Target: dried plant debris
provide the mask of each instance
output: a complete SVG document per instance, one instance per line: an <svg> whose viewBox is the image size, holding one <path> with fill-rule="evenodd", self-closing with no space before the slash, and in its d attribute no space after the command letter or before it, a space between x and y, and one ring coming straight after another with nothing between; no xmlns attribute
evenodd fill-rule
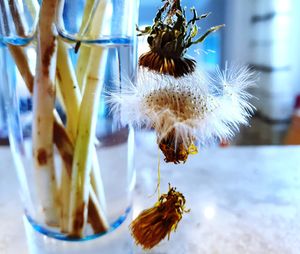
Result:
<svg viewBox="0 0 300 254"><path fill-rule="evenodd" d="M182 142L184 141L179 138L175 143L174 141L176 137L176 132L174 128L168 135L159 142L159 147L165 156L165 161L168 162L173 162L177 164L181 162L185 162L190 154L196 154L198 153L198 149L193 142L194 137L190 137L190 139L187 139L187 143L185 144Z"/></svg>
<svg viewBox="0 0 300 254"><path fill-rule="evenodd" d="M129 85L123 89L122 93L113 93L111 98L114 112L124 125L131 124L137 128L154 128L157 134L157 141L160 148L165 156L165 161L177 163L186 161L189 155L197 153L197 149L194 145L205 145L211 142L230 139L238 129L239 124L247 124L249 118L254 109L248 101L251 96L245 90L255 82L255 76L245 67L243 68L226 68L223 72L217 68L214 74L209 75L199 70L190 75L179 78L163 75L158 75L144 68L139 69L138 77L135 84Z"/></svg>
<svg viewBox="0 0 300 254"><path fill-rule="evenodd" d="M139 69L136 83L123 88L122 94L118 93L112 94L112 100L113 108L123 124L132 124L137 127L147 128L154 128L157 134L157 141L158 145L165 156L165 161L176 163L185 162L190 154L196 154L198 150L196 146L206 144L212 141L229 140L238 129L238 124L247 124L247 119L253 113L253 108L248 102L250 96L246 91L248 87L254 83L255 79L253 74L246 68L226 67L223 72L217 67L215 73L209 74L199 68L195 61L186 56L186 51L191 46L203 42L209 34L220 29L223 25L213 27L201 36L197 36L198 32L197 22L207 17L208 13L198 17L196 10L192 8L192 17L188 22L185 10L181 6L180 0L163 0L164 4L157 13L153 25L140 30L140 35L147 35L150 51L139 57Z"/></svg>
<svg viewBox="0 0 300 254"><path fill-rule="evenodd" d="M147 27L143 30L138 29L141 35L148 35L147 40L151 50L143 55L139 59L139 65L145 67L163 74L168 74L176 77L180 77L186 75L195 71L196 65L196 61L184 56L188 48L195 44L203 42L209 34L218 30L225 25L214 26L201 36L197 38L198 32L198 28L197 21L206 18L209 14L198 15L195 8L191 8L191 11L194 17L188 21L186 17L186 12L184 8L182 8L180 0L165 0L163 5L157 13L152 26Z"/></svg>
<svg viewBox="0 0 300 254"><path fill-rule="evenodd" d="M136 242L136 244L140 245L145 249L150 249L157 245L161 241L167 236L170 238L171 232L176 230L178 224L182 218L182 214L189 212L189 211L185 209L185 198L182 193L176 191L176 188L169 186L169 190L167 194L162 194L159 199L157 203L153 207L146 210L142 211L140 215L132 222L130 226L132 234Z"/></svg>

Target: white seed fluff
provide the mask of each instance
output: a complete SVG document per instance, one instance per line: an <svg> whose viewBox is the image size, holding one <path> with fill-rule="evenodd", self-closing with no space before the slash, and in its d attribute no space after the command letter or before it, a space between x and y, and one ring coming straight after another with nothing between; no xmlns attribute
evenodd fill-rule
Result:
<svg viewBox="0 0 300 254"><path fill-rule="evenodd" d="M188 145L192 137L196 139L198 143L204 144L213 140L227 140L231 138L238 129L239 124L247 124L250 116L253 112L254 108L248 101L251 96L245 89L254 84L254 76L247 67L237 68L226 68L223 72L218 68L213 75L209 75L198 70L189 75L184 76L180 78L175 78L169 75L162 75L148 70L144 68L140 68L138 72L136 83L123 88L121 93L111 93L111 99L112 109L114 113L120 120L123 125L132 125L138 128L155 128L159 140L163 139L174 129L176 134L176 139L182 140L184 144Z"/></svg>

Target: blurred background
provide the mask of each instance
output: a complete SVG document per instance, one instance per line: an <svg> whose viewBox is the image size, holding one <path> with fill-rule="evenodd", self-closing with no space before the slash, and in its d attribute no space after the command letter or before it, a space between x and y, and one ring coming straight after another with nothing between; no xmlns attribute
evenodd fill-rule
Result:
<svg viewBox="0 0 300 254"><path fill-rule="evenodd" d="M300 144L300 97L296 97L300 95L300 1L296 0L182 0L183 5L190 6L195 6L199 14L210 12L212 13L208 18L199 22L199 26L204 33L211 26L222 24L226 24L226 27L208 37L203 44L195 46L187 53L197 60L199 66L209 71L213 71L218 64L224 69L225 63L236 65L248 65L257 73L258 79L257 86L250 91L254 96L252 103L257 110L248 127L242 129L232 144L245 145L290 144ZM161 0L140 0L140 15L139 26L151 25L157 10L161 5ZM4 92L0 97L0 143L7 143L7 134L3 101ZM140 43L141 48L148 45ZM1 70L0 76L4 74ZM1 69L6 67L1 65ZM3 76L0 80L5 80Z"/></svg>
<svg viewBox="0 0 300 254"><path fill-rule="evenodd" d="M257 86L251 89L250 93L256 97L251 102L256 108L256 114L252 119L249 127L243 128L233 143L247 145L286 144L300 144L300 113L296 106L300 107L300 99L296 102L297 95L300 95L300 0L182 0L183 5L196 7L198 14L213 12L208 18L198 23L203 33L211 26L222 24L226 24L225 28L213 34L201 45L197 45L187 53L198 61L199 66L208 70L212 70L218 65L224 67L226 63L236 65L248 65L257 73L258 79ZM151 24L154 16L162 1L146 0L141 0L140 13L140 26Z"/></svg>

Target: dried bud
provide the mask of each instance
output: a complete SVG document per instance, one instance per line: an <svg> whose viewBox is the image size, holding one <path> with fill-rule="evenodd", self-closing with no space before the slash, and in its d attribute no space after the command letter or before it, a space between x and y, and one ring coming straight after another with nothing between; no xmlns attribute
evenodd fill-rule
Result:
<svg viewBox="0 0 300 254"><path fill-rule="evenodd" d="M155 52L149 51L141 56L139 59L139 65L145 67L162 74L167 74L176 77L180 77L188 74L193 72L194 71L196 66L196 62L192 59L187 58L183 57L173 58L175 57L169 57L161 55L160 54Z"/></svg>
<svg viewBox="0 0 300 254"><path fill-rule="evenodd" d="M157 245L161 241L168 235L168 240L172 231L175 231L179 222L182 218L182 214L185 212L190 212L185 210L185 199L182 193L176 191L176 188L171 188L169 185L169 190L167 194L163 194L153 208L148 209L143 211L130 225L132 234L135 239L136 243L140 245L145 249L150 249Z"/></svg>
<svg viewBox="0 0 300 254"><path fill-rule="evenodd" d="M198 28L197 21L205 18L210 14L206 14L199 16L194 8L191 9L193 16L188 22L185 11L181 6L181 0L176 0L172 1L166 0L163 6L158 11L154 20L154 23L152 27L146 27L145 30L138 30L141 35L148 35L147 40L151 50L147 53L141 56L139 60L139 65L155 72L166 74L176 77L180 77L194 72L196 65L195 61L184 56L188 48L195 44L202 43L210 33L214 32L220 29L223 25L212 27L208 31L198 38L196 38L198 34Z"/></svg>
<svg viewBox="0 0 300 254"><path fill-rule="evenodd" d="M194 145L193 140L195 138L190 138L188 144L184 144L182 140L178 141L178 139L175 143L176 134L174 130L169 133L167 137L163 139L159 142L159 147L165 156L165 162L172 162L176 164L183 162L185 163L188 158L189 154L197 154L198 150L196 146Z"/></svg>

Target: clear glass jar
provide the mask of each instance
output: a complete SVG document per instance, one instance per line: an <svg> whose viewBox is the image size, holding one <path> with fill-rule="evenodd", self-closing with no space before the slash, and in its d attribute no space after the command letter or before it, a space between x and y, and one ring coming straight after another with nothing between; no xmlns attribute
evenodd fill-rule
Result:
<svg viewBox="0 0 300 254"><path fill-rule="evenodd" d="M37 0L9 0L5 1L0 1L0 13L1 11L0 20L0 37L2 37L4 41L11 44L22 45L26 44L31 41L35 34L37 25L40 8L39 1Z"/></svg>
<svg viewBox="0 0 300 254"><path fill-rule="evenodd" d="M98 1L66 0L60 2L60 8L57 14L58 45L55 90L55 105L52 118L53 126L38 127L44 116L37 115L38 109L43 103L43 98L36 100L32 94L36 88L36 69L37 49L36 44L25 40L19 41L17 37L6 36L5 42L9 45L27 44L22 48L27 64L27 72L20 68L21 64L14 53L14 49L10 48L11 56L6 56L6 60L9 81L5 88L9 94L6 98L11 147L21 187L22 198L25 209L25 224L31 253L107 253L131 252L131 242L128 228L135 178L135 172L133 163L134 145L134 132L130 126L121 126L117 119L113 119L109 95L111 91L122 91L122 87L135 80L136 68L136 46L135 29L138 13L138 1L126 0L102 0ZM53 143L46 152L35 145L40 135L53 135ZM84 204L82 214L77 217L80 204ZM76 229L81 218L86 220L80 223L80 230ZM79 164L87 165L81 170ZM30 81L33 86L30 91ZM82 191L82 195L77 194ZM24 73L28 74L25 78Z"/></svg>

